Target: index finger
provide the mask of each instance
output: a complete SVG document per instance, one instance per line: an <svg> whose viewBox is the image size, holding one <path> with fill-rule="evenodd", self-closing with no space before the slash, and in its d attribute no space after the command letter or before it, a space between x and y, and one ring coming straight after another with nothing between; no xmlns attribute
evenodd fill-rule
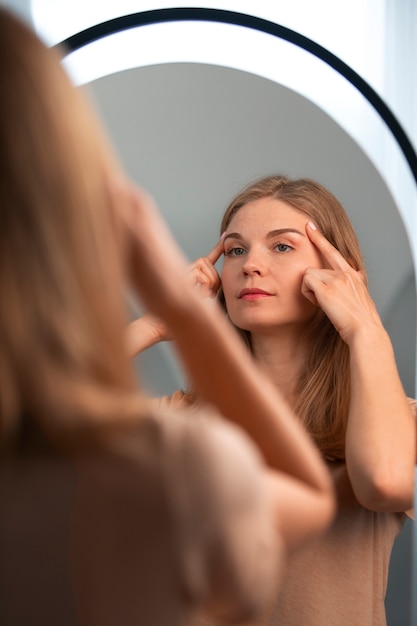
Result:
<svg viewBox="0 0 417 626"><path fill-rule="evenodd" d="M224 235L222 235L222 236L219 240L215 246L206 256L207 259L214 265L219 259L224 252Z"/></svg>
<svg viewBox="0 0 417 626"><path fill-rule="evenodd" d="M318 229L313 222L309 221L306 226L306 230L309 238L321 253L324 259L328 264L331 269L346 271L348 269L352 269L351 265L348 262L342 255L326 238Z"/></svg>

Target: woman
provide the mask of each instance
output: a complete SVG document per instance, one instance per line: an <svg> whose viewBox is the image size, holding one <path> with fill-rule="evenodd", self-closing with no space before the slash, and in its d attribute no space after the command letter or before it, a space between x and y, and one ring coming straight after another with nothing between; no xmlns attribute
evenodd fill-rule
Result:
<svg viewBox="0 0 417 626"><path fill-rule="evenodd" d="M281 574L289 549L322 533L332 518L334 503L328 471L280 394L257 370L216 307L207 308L206 301L185 281L186 263L149 198L126 180L82 94L71 86L57 55L8 12L0 9L0 202L2 218L0 241L0 623L4 626L23 624L172 626L190 624L197 609L227 621L247 618L261 611ZM187 372L207 406L197 410L156 410L137 388L130 360L126 354L123 334L127 321L123 291L132 284L152 313L160 317L175 340ZM214 377L207 376L207 367L217 369Z"/></svg>
<svg viewBox="0 0 417 626"><path fill-rule="evenodd" d="M338 501L338 514L329 532L293 555L282 586L276 593L275 601L258 624L297 626L304 623L310 626L385 625L384 597L386 589L389 559L393 543L413 505L413 478L416 459L415 404L406 398L397 371L392 347L367 288L364 264L353 228L342 206L330 192L312 180L271 176L255 182L239 193L226 210L221 227L222 238L212 252L192 265L192 277L211 295L218 291L231 322L239 331L259 368L282 394L313 438L332 474ZM164 328L154 320L144 317L129 328L129 344L132 352L150 345L158 337L164 339ZM223 252L224 262L220 279L213 265Z"/></svg>

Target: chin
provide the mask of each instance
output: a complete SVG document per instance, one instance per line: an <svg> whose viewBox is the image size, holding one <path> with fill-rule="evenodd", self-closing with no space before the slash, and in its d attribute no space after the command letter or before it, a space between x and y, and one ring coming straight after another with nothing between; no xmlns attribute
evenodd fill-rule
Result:
<svg viewBox="0 0 417 626"><path fill-rule="evenodd" d="M228 315L230 320L238 329L249 332L264 331L269 328L276 328L277 324L277 319L269 320L251 317L249 320L247 316L232 316Z"/></svg>

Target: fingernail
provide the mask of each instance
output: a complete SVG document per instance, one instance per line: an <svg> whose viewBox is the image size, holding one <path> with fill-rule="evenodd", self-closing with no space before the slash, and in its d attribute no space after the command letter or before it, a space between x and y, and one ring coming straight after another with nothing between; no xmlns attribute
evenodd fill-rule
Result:
<svg viewBox="0 0 417 626"><path fill-rule="evenodd" d="M315 224L311 221L310 220L307 224L311 230L317 230L317 228Z"/></svg>

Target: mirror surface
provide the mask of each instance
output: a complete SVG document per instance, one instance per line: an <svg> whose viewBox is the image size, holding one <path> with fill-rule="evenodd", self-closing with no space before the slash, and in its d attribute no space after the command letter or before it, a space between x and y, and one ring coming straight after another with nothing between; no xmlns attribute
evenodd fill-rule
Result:
<svg viewBox="0 0 417 626"><path fill-rule="evenodd" d="M347 210L357 231L367 264L371 292L393 341L401 376L408 395L414 396L416 295L413 265L407 236L392 195L378 171L354 140L330 117L310 101L282 85L241 71L205 64L177 63L132 69L98 79L88 87L127 172L153 194L180 245L190 260L206 254L217 240L221 215L230 198L246 183L264 174L279 172L294 176L308 176L321 182L339 198ZM407 524L394 550L387 601L388 624L409 624L411 551L411 525ZM160 344L137 358L138 373L149 391L156 395L164 395L185 384L169 344Z"/></svg>

